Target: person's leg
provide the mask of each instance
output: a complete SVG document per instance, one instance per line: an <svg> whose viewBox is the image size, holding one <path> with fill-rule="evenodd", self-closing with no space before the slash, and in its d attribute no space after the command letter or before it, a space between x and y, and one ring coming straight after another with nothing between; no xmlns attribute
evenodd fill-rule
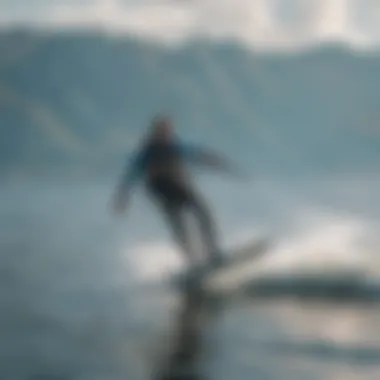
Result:
<svg viewBox="0 0 380 380"><path fill-rule="evenodd" d="M169 227L172 233L174 239L176 243L180 248L183 252L188 262L191 266L195 266L196 264L195 258L193 254L185 223L184 216L181 209L180 205L172 204L168 203L163 205L163 213Z"/></svg>
<svg viewBox="0 0 380 380"><path fill-rule="evenodd" d="M191 265L196 265L196 258L193 251L190 239L184 218L184 212L187 207L193 208L194 212L198 218L203 237L203 242L209 255L214 255L217 251L213 228L213 224L207 209L189 187L185 184L172 179L160 179L152 182L149 185L150 192L159 203L162 211L175 240L186 256Z"/></svg>
<svg viewBox="0 0 380 380"><path fill-rule="evenodd" d="M189 204L198 220L200 230L208 259L213 262L218 263L221 259L221 254L217 239L216 229L216 225L209 208L205 201L198 195L194 193L192 193L189 198Z"/></svg>

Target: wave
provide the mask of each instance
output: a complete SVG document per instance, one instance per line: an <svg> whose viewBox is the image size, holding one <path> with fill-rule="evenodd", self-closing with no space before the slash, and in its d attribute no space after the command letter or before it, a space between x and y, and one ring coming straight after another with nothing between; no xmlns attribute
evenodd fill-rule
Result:
<svg viewBox="0 0 380 380"><path fill-rule="evenodd" d="M374 236L374 225L368 220L363 220L356 215L324 213L309 209L301 213L291 221L287 220L286 229L275 236L276 241L263 246L253 258L244 259L226 268L211 274L205 280L203 285L209 294L225 296L243 293L254 298L287 298L361 301L380 301L380 276L376 270L377 264L378 243ZM172 246L154 243L133 249L133 254L128 255L129 263L136 278L140 283L150 283L156 286L160 281L171 286L186 272L186 265ZM256 235L256 241L260 242L257 236L262 236L262 231L255 234L253 227L247 234L241 234L230 246L232 254L238 252L238 248L252 247L252 236Z"/></svg>

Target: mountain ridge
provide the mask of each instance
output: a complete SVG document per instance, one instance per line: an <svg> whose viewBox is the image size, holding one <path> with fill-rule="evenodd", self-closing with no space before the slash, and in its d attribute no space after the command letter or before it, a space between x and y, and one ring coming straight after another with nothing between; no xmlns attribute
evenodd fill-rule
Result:
<svg viewBox="0 0 380 380"><path fill-rule="evenodd" d="M230 42L213 44L209 41L195 41L174 49L126 36L113 36L90 32L44 33L27 30L0 31L0 73L1 173L10 175L14 172L35 173L81 173L85 175L100 175L117 171L153 116L160 111L172 114L184 136L220 149L255 171L306 173L313 170L326 171L377 169L380 162L380 134L376 123L380 115L376 101L380 86L380 55L357 53L335 44L297 53L259 53Z"/></svg>

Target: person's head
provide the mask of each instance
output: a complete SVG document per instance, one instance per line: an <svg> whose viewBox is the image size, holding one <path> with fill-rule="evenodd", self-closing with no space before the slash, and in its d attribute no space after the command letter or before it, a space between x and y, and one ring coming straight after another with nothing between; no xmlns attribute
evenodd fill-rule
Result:
<svg viewBox="0 0 380 380"><path fill-rule="evenodd" d="M167 141L171 140L174 136L174 127L170 118L166 116L161 116L154 118L151 128L151 138L155 140L162 141Z"/></svg>

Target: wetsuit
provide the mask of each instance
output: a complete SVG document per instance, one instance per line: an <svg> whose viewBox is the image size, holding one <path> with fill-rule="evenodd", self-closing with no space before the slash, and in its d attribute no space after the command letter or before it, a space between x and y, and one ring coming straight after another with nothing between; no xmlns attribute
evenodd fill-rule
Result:
<svg viewBox="0 0 380 380"><path fill-rule="evenodd" d="M122 186L130 188L137 180L143 177L149 194L157 201L160 208L163 212L177 242L194 265L194 257L191 252L191 246L185 225L183 211L188 210L193 212L197 219L203 242L210 259L217 261L219 252L216 241L215 226L209 210L205 202L191 184L189 176L185 167L185 163L213 164L217 162L216 156L200 148L182 143L178 140L164 142L154 141L149 142L138 151L129 163L122 182Z"/></svg>

